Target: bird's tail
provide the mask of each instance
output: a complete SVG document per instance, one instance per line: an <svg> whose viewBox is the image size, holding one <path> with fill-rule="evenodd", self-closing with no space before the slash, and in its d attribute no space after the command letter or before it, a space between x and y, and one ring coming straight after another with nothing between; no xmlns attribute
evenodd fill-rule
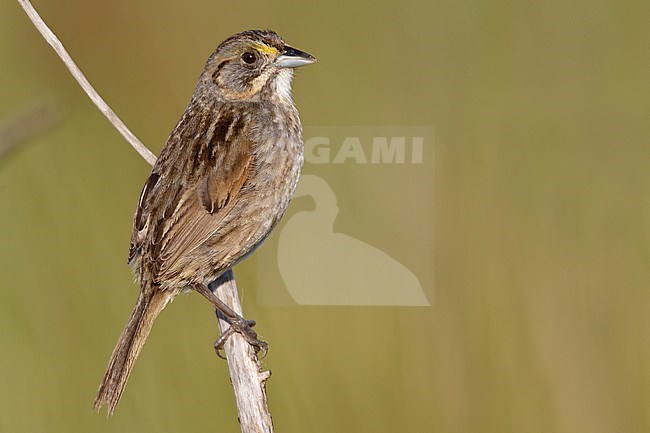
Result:
<svg viewBox="0 0 650 433"><path fill-rule="evenodd" d="M149 291L141 290L135 307L114 349L94 403L95 410L99 411L103 405L107 405L108 415L112 415L120 399L134 364L152 328L155 319L173 297L172 291L155 290Z"/></svg>

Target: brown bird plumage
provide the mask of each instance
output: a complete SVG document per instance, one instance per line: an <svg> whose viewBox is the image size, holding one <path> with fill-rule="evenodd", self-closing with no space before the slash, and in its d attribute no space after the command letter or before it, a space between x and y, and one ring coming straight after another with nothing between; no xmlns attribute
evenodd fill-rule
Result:
<svg viewBox="0 0 650 433"><path fill-rule="evenodd" d="M134 310L114 350L95 402L96 410L106 404L111 415L120 398L129 375L157 316L169 302L185 289L194 289L206 297L229 318L234 328L257 348L265 348L247 322L223 305L206 287L236 262L249 254L265 239L284 213L298 180L303 160L303 146L300 121L291 97L290 86L293 68L316 61L310 55L285 45L284 41L272 31L246 31L225 40L209 58L185 113L171 134L142 190L135 216L128 260L141 284L140 294Z"/></svg>

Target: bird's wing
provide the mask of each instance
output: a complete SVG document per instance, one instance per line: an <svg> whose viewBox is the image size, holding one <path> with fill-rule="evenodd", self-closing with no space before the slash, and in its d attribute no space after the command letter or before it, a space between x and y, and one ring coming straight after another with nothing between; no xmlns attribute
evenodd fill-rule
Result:
<svg viewBox="0 0 650 433"><path fill-rule="evenodd" d="M173 161L167 166L163 164L152 172L144 186L136 213L132 236L129 261L149 242L146 249L149 253L147 260L153 278L163 277L173 264L202 244L211 236L222 228L223 217L231 210L247 180L252 166L251 143L245 128L232 128L232 134L218 134L218 124L208 145L204 144L199 157L207 161L191 163L184 161ZM188 182L171 181L171 177L192 180ZM184 158L192 158L193 151L189 150ZM191 175L182 171L192 170ZM199 146L197 138L194 146ZM170 180L162 178L170 175Z"/></svg>

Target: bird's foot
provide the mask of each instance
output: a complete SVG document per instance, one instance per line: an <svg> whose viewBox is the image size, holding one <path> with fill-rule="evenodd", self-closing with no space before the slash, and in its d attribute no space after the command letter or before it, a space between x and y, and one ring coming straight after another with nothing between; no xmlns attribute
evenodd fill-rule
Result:
<svg viewBox="0 0 650 433"><path fill-rule="evenodd" d="M226 359L221 352L228 338L235 332L239 333L254 349L256 354L262 352L261 358L265 357L268 351L268 344L258 338L257 333L252 328L257 323L253 320L246 320L241 317L237 317L228 320L230 324L229 328L215 341L214 346L216 352L219 357L223 359Z"/></svg>

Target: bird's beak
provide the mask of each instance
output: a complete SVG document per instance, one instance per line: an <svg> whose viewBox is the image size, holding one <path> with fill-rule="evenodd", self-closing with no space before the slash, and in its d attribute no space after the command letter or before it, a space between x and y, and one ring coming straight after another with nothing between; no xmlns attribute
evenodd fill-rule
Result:
<svg viewBox="0 0 650 433"><path fill-rule="evenodd" d="M303 51L294 48L286 45L282 52L276 59L276 65L280 68L294 68L306 65L313 63L317 61L313 56Z"/></svg>

